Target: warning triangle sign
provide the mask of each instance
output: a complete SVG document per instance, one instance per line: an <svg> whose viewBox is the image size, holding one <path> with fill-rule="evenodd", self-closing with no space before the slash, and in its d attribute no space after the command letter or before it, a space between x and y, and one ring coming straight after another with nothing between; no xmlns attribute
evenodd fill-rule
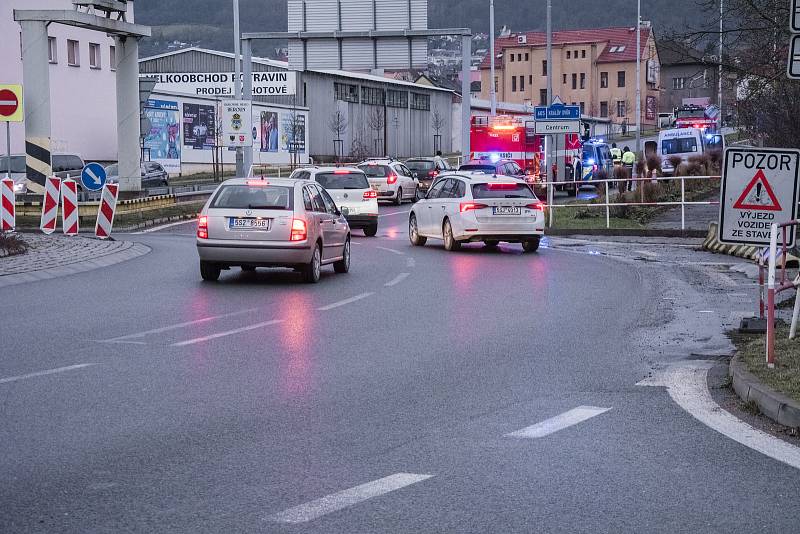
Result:
<svg viewBox="0 0 800 534"><path fill-rule="evenodd" d="M733 206L736 209L743 209L767 211L781 211L782 209L762 169L758 171L745 188L742 194Z"/></svg>

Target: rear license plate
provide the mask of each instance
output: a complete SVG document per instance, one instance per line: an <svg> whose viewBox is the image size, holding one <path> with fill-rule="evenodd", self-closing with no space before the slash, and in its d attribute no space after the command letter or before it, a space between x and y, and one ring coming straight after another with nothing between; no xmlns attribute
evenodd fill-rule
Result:
<svg viewBox="0 0 800 534"><path fill-rule="evenodd" d="M379 191L380 188L379 185L375 184L372 184L371 187L371 189L375 191Z"/></svg>
<svg viewBox="0 0 800 534"><path fill-rule="evenodd" d="M269 219L241 218L230 218L230 228L235 229L269 229Z"/></svg>
<svg viewBox="0 0 800 534"><path fill-rule="evenodd" d="M521 207L507 207L503 206L501 207L493 207L493 215L521 215Z"/></svg>

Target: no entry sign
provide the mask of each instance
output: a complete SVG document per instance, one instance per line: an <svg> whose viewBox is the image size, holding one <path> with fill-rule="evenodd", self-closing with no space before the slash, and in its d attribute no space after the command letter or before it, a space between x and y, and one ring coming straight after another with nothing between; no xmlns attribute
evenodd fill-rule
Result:
<svg viewBox="0 0 800 534"><path fill-rule="evenodd" d="M800 167L800 149L729 148L725 152L721 191L719 226L719 240L724 243L758 245L768 245L770 241L771 223L783 223L795 219L798 200L798 171ZM795 236L794 227L789 227L787 233L788 246L794 246Z"/></svg>
<svg viewBox="0 0 800 534"><path fill-rule="evenodd" d="M22 94L22 87L19 85L0 85L0 122L21 122L23 119Z"/></svg>

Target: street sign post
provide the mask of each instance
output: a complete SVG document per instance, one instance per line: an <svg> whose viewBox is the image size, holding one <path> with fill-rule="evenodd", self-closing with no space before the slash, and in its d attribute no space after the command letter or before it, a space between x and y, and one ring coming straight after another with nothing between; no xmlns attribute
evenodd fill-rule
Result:
<svg viewBox="0 0 800 534"><path fill-rule="evenodd" d="M102 165L93 162L85 165L81 173L81 183L84 189L91 191L97 191L103 188L106 182L107 177L106 172Z"/></svg>
<svg viewBox="0 0 800 534"><path fill-rule="evenodd" d="M800 0L791 0L790 22L789 26L792 33L800 33Z"/></svg>
<svg viewBox="0 0 800 534"><path fill-rule="evenodd" d="M536 106L534 112L536 121L559 120L580 120L581 116L580 110L580 106L574 105L564 105L558 98L549 106Z"/></svg>
<svg viewBox="0 0 800 534"><path fill-rule="evenodd" d="M22 122L24 118L24 113L22 103L23 90L21 85L4 85L0 84L0 122L6 122L6 137L7 161L6 176L10 178L11 166L10 124L10 122Z"/></svg>
<svg viewBox="0 0 800 534"><path fill-rule="evenodd" d="M727 148L725 152L721 190L719 224L719 239L722 243L765 246L770 244L770 228L773 223L779 224L796 218L798 198L798 180L800 168L800 149L740 148ZM790 226L787 230L787 246L793 247L795 242L795 228Z"/></svg>
<svg viewBox="0 0 800 534"><path fill-rule="evenodd" d="M789 18L789 29L793 33L788 50L789 55L787 65L787 75L789 79L800 79L800 0L791 0Z"/></svg>
<svg viewBox="0 0 800 534"><path fill-rule="evenodd" d="M228 148L252 147L253 143L253 139L251 134L252 126L252 101L234 100L225 100L222 105L222 129L223 141Z"/></svg>
<svg viewBox="0 0 800 534"><path fill-rule="evenodd" d="M535 123L535 133L541 135L567 134L580 133L580 128L581 124L580 120L537 120Z"/></svg>

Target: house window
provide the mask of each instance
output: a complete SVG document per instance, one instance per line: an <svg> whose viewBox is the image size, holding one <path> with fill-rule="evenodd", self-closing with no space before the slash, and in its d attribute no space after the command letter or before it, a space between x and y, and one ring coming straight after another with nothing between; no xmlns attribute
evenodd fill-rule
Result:
<svg viewBox="0 0 800 534"><path fill-rule="evenodd" d="M494 82L494 90L496 94L499 90L499 78L497 77L495 77Z"/></svg>
<svg viewBox="0 0 800 534"><path fill-rule="evenodd" d="M548 65L547 60L543 60L545 61L542 61L542 76L547 76L548 72Z"/></svg>
<svg viewBox="0 0 800 534"><path fill-rule="evenodd" d="M359 94L357 85L334 83L334 89L335 99L348 102L357 103L359 102Z"/></svg>
<svg viewBox="0 0 800 534"><path fill-rule="evenodd" d="M566 57L567 59L571 59L571 51L568 50L566 53Z"/></svg>
<svg viewBox="0 0 800 534"><path fill-rule="evenodd" d="M574 50L573 55L574 59L578 59L578 50Z"/></svg>
<svg viewBox="0 0 800 534"><path fill-rule="evenodd" d="M525 60L526 62L529 61L529 53L525 53Z"/></svg>
<svg viewBox="0 0 800 534"><path fill-rule="evenodd" d="M548 101L547 94L547 89L540 89L540 105L545 106L549 105Z"/></svg>
<svg viewBox="0 0 800 534"><path fill-rule="evenodd" d="M580 73L580 89L585 89L586 83L586 74L584 73Z"/></svg>
<svg viewBox="0 0 800 534"><path fill-rule="evenodd" d="M510 54L510 62L514 62L515 58L515 56L512 52L512 54Z"/></svg>
<svg viewBox="0 0 800 534"><path fill-rule="evenodd" d="M388 90L386 97L386 105L390 107L407 108L408 106L408 91Z"/></svg>
<svg viewBox="0 0 800 534"><path fill-rule="evenodd" d="M384 105L385 101L385 94L383 90L379 88L365 87L361 88L362 93L361 97L362 103L370 105Z"/></svg>
<svg viewBox="0 0 800 534"><path fill-rule="evenodd" d="M517 80L516 76L512 76L511 80L512 82L512 92L516 92L517 90Z"/></svg>
<svg viewBox="0 0 800 534"><path fill-rule="evenodd" d="M58 63L57 45L57 41L55 37L48 37L48 58L50 63L54 64Z"/></svg>
<svg viewBox="0 0 800 534"><path fill-rule="evenodd" d="M522 54L520 53L518 54L517 55L517 59L518 61L522 61Z"/></svg>
<svg viewBox="0 0 800 534"><path fill-rule="evenodd" d="M79 42L74 40L67 40L68 65L77 67L80 66Z"/></svg>
<svg viewBox="0 0 800 534"><path fill-rule="evenodd" d="M533 84L532 75L529 75L528 77L528 81L529 85L532 85Z"/></svg>
<svg viewBox="0 0 800 534"><path fill-rule="evenodd" d="M586 50L584 49L585 50L581 50L581 56L582 58L586 58Z"/></svg>
<svg viewBox="0 0 800 534"><path fill-rule="evenodd" d="M626 78L626 74L625 71L618 71L618 87L625 87Z"/></svg>
<svg viewBox="0 0 800 534"><path fill-rule="evenodd" d="M627 113L626 112L626 106L625 101L617 101L617 116L620 117L625 117Z"/></svg>
<svg viewBox="0 0 800 534"><path fill-rule="evenodd" d="M100 45L96 43L89 43L89 54L90 68L95 69L101 69L101 60Z"/></svg>
<svg viewBox="0 0 800 534"><path fill-rule="evenodd" d="M573 90L577 89L577 75L578 74L574 73L572 75L572 88Z"/></svg>
<svg viewBox="0 0 800 534"><path fill-rule="evenodd" d="M606 101L601 101L600 104L600 117L603 118L607 118L608 116L609 109L608 102Z"/></svg>
<svg viewBox="0 0 800 534"><path fill-rule="evenodd" d="M411 93L411 109L426 111L430 110L430 96L426 94L415 93Z"/></svg>
<svg viewBox="0 0 800 534"><path fill-rule="evenodd" d="M519 85L521 93L525 91L525 78L524 76L520 76Z"/></svg>
<svg viewBox="0 0 800 534"><path fill-rule="evenodd" d="M600 87L603 88L608 88L608 82L609 84L608 77L608 72L601 72L600 75Z"/></svg>
<svg viewBox="0 0 800 534"><path fill-rule="evenodd" d="M563 74L563 84L567 84L567 74Z"/></svg>
<svg viewBox="0 0 800 534"><path fill-rule="evenodd" d="M682 77L676 77L672 79L672 88L678 90L684 89L686 80L686 78Z"/></svg>
<svg viewBox="0 0 800 534"><path fill-rule="evenodd" d="M110 60L109 64L112 71L116 71L116 47L112 45L111 47L110 45Z"/></svg>

